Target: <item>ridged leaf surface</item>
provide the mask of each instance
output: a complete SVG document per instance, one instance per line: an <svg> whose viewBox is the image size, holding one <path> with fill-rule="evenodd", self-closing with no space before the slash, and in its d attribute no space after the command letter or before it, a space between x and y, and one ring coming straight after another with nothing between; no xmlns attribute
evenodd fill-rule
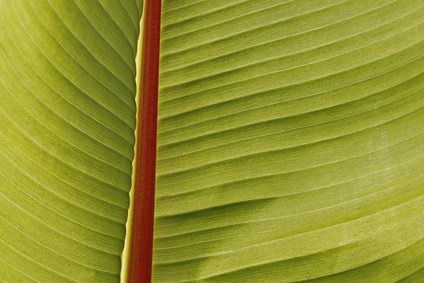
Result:
<svg viewBox="0 0 424 283"><path fill-rule="evenodd" d="M218 0L214 1L188 0L165 0L163 6L161 44L157 175L153 272L155 282L335 282L424 282L424 8L423 0L286 0Z"/></svg>
<svg viewBox="0 0 424 283"><path fill-rule="evenodd" d="M0 282L120 282L121 256L124 243L131 176L134 141L135 115L135 57L141 11L141 1L1 0L0 5L0 200Z"/></svg>

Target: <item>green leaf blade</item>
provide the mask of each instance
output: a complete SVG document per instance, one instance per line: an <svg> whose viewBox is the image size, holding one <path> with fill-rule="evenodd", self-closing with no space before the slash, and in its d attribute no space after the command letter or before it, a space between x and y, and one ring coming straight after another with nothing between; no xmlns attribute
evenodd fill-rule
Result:
<svg viewBox="0 0 424 283"><path fill-rule="evenodd" d="M423 144L424 131L423 60L424 43L423 1L382 1L218 1L215 8L204 2L164 1L159 107L158 146L153 273L155 282L388 282L394 282L412 276L423 268L424 211Z"/></svg>
<svg viewBox="0 0 424 283"><path fill-rule="evenodd" d="M0 176L1 198L1 272L10 282L116 282L120 280L122 250L124 245L134 149L136 74L135 58L139 28L141 1L114 1L110 3L103 1L46 1L1 1L0 6L0 59L0 91L1 95L0 116L1 131L0 136L1 155Z"/></svg>

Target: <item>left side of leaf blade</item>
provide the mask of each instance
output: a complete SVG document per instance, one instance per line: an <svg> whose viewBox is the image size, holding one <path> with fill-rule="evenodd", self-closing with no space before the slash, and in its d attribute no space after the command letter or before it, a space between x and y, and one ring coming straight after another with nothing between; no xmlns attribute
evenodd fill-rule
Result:
<svg viewBox="0 0 424 283"><path fill-rule="evenodd" d="M1 199L0 222L2 234L0 238L0 273L8 276L10 281L73 282L118 282L124 239L131 181L136 107L135 102L135 56L139 29L140 1L47 1L6 1L0 2L0 122L0 185Z"/></svg>

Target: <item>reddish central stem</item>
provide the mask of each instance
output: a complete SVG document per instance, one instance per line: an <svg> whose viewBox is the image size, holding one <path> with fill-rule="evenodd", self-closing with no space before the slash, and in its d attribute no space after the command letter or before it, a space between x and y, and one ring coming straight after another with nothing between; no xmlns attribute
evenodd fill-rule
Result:
<svg viewBox="0 0 424 283"><path fill-rule="evenodd" d="M133 202L134 203L131 246L130 252L128 282L133 283L147 283L151 282L154 209L154 199L156 155L157 111L158 83L159 61L160 33L161 0L146 0L144 4L144 28L142 48L142 64L141 69L137 141L136 166Z"/></svg>

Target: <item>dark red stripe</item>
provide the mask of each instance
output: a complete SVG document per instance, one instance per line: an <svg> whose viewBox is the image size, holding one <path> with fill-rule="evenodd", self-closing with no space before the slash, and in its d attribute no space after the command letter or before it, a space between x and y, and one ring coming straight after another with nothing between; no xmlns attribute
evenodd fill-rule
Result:
<svg viewBox="0 0 424 283"><path fill-rule="evenodd" d="M128 282L133 283L146 283L151 282L152 256L153 230L154 202L155 174L156 150L157 116L158 81L159 61L160 33L161 0L146 0L144 3L144 30L142 48L142 59L139 102L138 121L137 147L135 175L133 220L132 227L132 235L128 275Z"/></svg>

